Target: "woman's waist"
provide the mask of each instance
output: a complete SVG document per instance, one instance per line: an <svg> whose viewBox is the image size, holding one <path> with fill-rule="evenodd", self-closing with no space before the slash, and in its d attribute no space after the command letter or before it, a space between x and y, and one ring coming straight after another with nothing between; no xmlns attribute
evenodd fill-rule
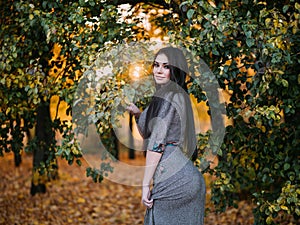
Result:
<svg viewBox="0 0 300 225"><path fill-rule="evenodd" d="M164 146L178 146L179 144L179 142L177 141L170 141L166 142L166 145Z"/></svg>

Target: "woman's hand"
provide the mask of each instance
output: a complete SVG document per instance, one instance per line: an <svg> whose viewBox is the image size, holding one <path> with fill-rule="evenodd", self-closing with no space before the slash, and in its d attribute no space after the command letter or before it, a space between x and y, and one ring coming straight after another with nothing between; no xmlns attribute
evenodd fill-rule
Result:
<svg viewBox="0 0 300 225"><path fill-rule="evenodd" d="M148 208L152 208L153 204L153 199L149 199L151 198L150 187L148 186L143 186L142 193L142 204L143 204Z"/></svg>
<svg viewBox="0 0 300 225"><path fill-rule="evenodd" d="M140 109L134 104L132 103L130 103L129 106L127 106L126 110L130 112L132 114L137 117L139 117L139 116L141 113Z"/></svg>

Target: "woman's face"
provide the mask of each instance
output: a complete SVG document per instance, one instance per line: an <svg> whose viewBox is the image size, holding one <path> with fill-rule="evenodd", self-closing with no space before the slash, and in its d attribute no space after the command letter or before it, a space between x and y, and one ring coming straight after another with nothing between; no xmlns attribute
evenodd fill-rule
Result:
<svg viewBox="0 0 300 225"><path fill-rule="evenodd" d="M158 85L162 85L168 83L170 80L170 69L168 59L166 55L164 54L158 54L154 62L153 69L153 73L155 81Z"/></svg>

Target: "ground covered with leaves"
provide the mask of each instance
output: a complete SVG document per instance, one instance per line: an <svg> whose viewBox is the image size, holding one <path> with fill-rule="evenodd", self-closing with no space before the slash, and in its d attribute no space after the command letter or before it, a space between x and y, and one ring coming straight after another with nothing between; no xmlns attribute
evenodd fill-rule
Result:
<svg viewBox="0 0 300 225"><path fill-rule="evenodd" d="M69 224L112 225L116 224L121 225L133 225L143 224L143 219L145 208L140 204L141 192L141 188L123 185L106 180L101 183L94 183L90 178L86 178L84 165L80 167L76 165L69 166L66 162L59 160L59 179L48 184L46 194L40 194L33 196L29 195L31 182L32 162L32 155L23 155L22 165L18 168L14 167L14 162L12 153L0 158L0 224L33 225L51 224L52 225ZM234 225L240 224L241 225L253 224L252 208L248 203L241 202L238 209L229 209L224 213L220 214L216 214L213 207L209 201L209 187L207 194L208 199L206 204L209 209L205 218L205 225L231 224ZM144 157L140 156L134 161L138 160L142 161Z"/></svg>

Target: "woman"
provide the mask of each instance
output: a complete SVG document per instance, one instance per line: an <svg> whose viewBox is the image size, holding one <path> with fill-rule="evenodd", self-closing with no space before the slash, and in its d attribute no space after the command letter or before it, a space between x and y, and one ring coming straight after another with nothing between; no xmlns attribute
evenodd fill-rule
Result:
<svg viewBox="0 0 300 225"><path fill-rule="evenodd" d="M153 65L153 74L156 85L156 91L149 105L142 113L134 104L130 104L127 109L131 113L135 115L140 133L146 142L147 149L145 173L144 172L142 195L142 202L147 208L144 224L167 225L202 225L204 218L205 194L205 183L202 175L194 165L190 159L196 147L196 141L193 114L191 105L185 81L188 68L186 60L181 50L177 48L167 47L157 51ZM150 186L153 179L153 187L150 192Z"/></svg>

